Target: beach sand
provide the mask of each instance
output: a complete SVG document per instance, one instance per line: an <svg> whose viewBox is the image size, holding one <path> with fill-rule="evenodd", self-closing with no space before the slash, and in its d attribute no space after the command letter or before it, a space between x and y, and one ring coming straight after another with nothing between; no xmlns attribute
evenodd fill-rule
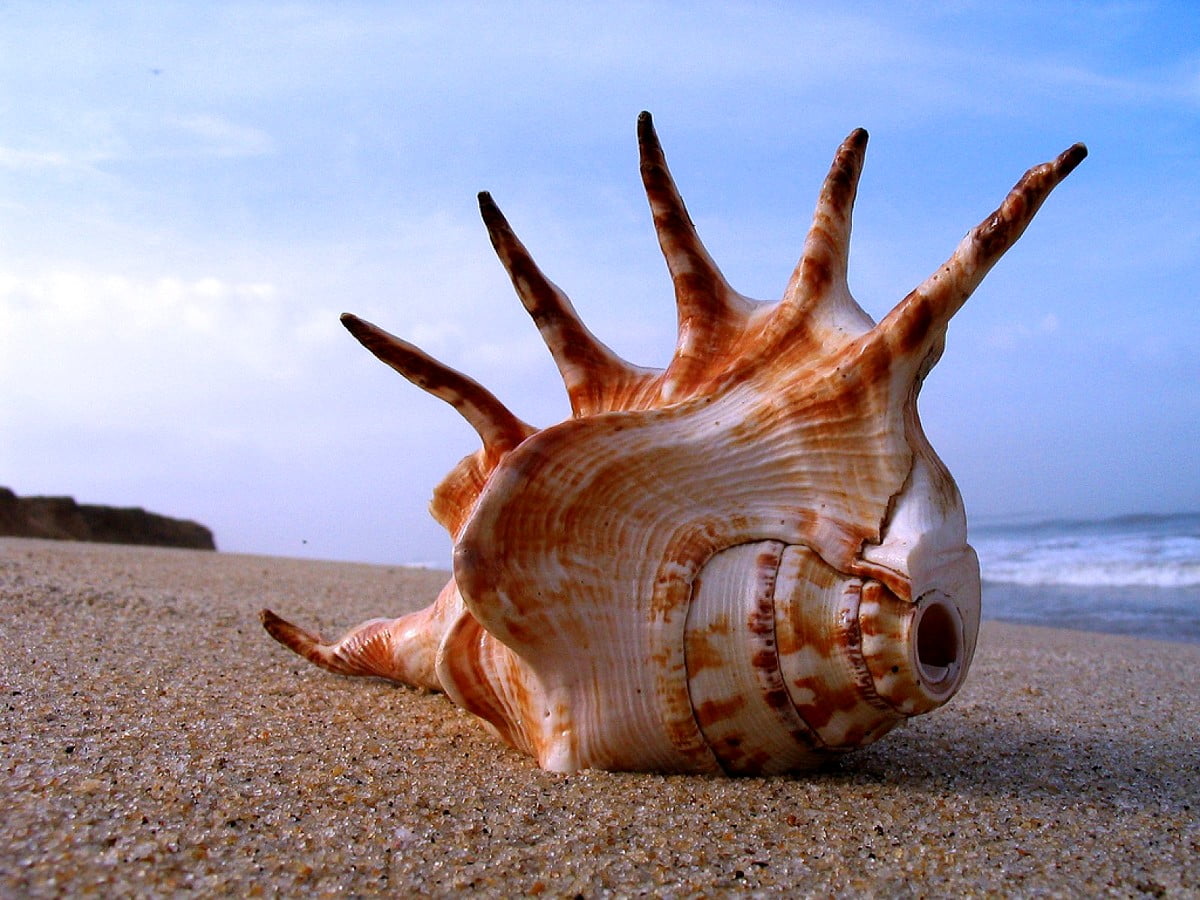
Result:
<svg viewBox="0 0 1200 900"><path fill-rule="evenodd" d="M1200 646L985 622L968 685L948 707L914 721L827 772L799 778L735 779L586 772L566 777L541 771L440 695L322 672L274 644L257 623L263 606L332 637L366 617L396 614L428 603L446 576L432 571L157 549L0 538L0 686L5 710L0 723L0 896L168 894L321 896L420 891L440 895L469 890L494 894L711 896L737 892L901 896L1032 895L1198 896L1200 887Z"/></svg>

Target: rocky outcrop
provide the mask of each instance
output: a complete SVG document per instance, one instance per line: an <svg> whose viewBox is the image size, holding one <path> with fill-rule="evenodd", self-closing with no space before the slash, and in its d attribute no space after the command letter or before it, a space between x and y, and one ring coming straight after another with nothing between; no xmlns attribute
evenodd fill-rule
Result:
<svg viewBox="0 0 1200 900"><path fill-rule="evenodd" d="M77 504L72 497L19 497L8 488L0 488L0 536L10 536L216 550L212 531L197 522L172 518L148 512L143 509Z"/></svg>

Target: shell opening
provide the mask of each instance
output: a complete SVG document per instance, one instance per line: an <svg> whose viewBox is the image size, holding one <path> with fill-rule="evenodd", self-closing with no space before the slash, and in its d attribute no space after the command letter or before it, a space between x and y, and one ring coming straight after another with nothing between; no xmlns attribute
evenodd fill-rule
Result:
<svg viewBox="0 0 1200 900"><path fill-rule="evenodd" d="M915 637L914 643L917 669L926 689L937 697L950 692L956 687L964 656L963 623L957 608L952 604L938 598L922 606L918 611L914 625Z"/></svg>

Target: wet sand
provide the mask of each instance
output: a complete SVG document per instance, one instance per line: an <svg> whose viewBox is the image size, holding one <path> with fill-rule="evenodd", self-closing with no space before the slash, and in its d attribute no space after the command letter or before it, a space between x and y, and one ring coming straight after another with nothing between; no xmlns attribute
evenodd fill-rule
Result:
<svg viewBox="0 0 1200 900"><path fill-rule="evenodd" d="M363 619L424 606L445 580L443 573L388 567L4 538L0 540L0 691L5 709L0 724L0 896L212 894L310 896L408 892L562 896L717 895L736 892L905 896L1031 895L1200 896L1200 646L985 622L968 685L949 706L910 724L824 773L795 778L735 779L588 772L568 777L543 773L437 694L323 673L275 645L257 624L263 605L330 636Z"/></svg>

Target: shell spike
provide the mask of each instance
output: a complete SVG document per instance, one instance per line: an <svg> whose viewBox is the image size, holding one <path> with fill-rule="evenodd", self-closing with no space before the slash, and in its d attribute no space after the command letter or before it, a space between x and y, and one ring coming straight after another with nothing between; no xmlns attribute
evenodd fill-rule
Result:
<svg viewBox="0 0 1200 900"><path fill-rule="evenodd" d="M820 301L832 291L846 287L853 206L864 161L868 135L863 128L852 131L839 147L821 190L802 254L784 295L783 307L800 307L807 302Z"/></svg>
<svg viewBox="0 0 1200 900"><path fill-rule="evenodd" d="M702 243L671 175L650 114L642 111L637 123L641 175L659 243L673 282L678 312L679 335L677 348L667 378L668 394L672 385L690 382L694 374L704 370L707 360L731 344L742 332L754 304L732 289Z"/></svg>
<svg viewBox="0 0 1200 900"><path fill-rule="evenodd" d="M331 644L322 642L319 636L289 622L268 609L260 611L260 619L265 629L279 643L323 669L342 675L374 675L389 678L391 654L386 645L386 632L381 628L388 620L376 619L366 622L352 630L340 640Z"/></svg>
<svg viewBox="0 0 1200 900"><path fill-rule="evenodd" d="M1083 143L1076 143L1052 161L1030 168L1015 185L998 208L967 234L946 263L903 299L877 326L876 332L891 348L894 356L913 359L922 371L928 367L924 360L940 347L947 324L997 261L1020 237L1048 195L1088 154Z"/></svg>
<svg viewBox="0 0 1200 900"><path fill-rule="evenodd" d="M440 685L432 669L436 646L428 637L429 626L443 611L437 604L430 608L395 619L377 618L362 622L333 643L323 642L319 636L289 622L268 609L260 611L260 619L267 632L279 643L318 666L334 673L351 676L374 676L435 689Z"/></svg>
<svg viewBox="0 0 1200 900"><path fill-rule="evenodd" d="M536 430L515 416L493 394L473 380L441 363L411 344L349 313L343 313L341 321L354 337L375 356L417 386L452 405L477 432L489 454L508 452Z"/></svg>
<svg viewBox="0 0 1200 900"><path fill-rule="evenodd" d="M592 334L579 317L567 295L543 274L488 192L481 192L478 197L481 214L496 253L508 274L522 303L536 325L554 359L566 386L574 414L580 416L598 411L604 405L599 396L612 385L637 377L644 371L622 359Z"/></svg>

